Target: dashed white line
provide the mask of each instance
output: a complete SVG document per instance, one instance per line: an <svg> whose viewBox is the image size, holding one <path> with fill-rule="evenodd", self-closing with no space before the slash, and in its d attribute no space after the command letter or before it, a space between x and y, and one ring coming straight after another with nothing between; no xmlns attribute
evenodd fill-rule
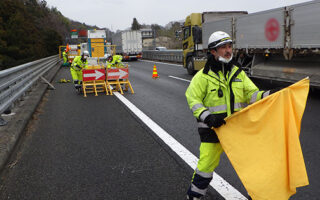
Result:
<svg viewBox="0 0 320 200"><path fill-rule="evenodd" d="M187 82L192 82L189 80L185 79L173 76L169 75L168 77L180 80Z"/></svg>
<svg viewBox="0 0 320 200"><path fill-rule="evenodd" d="M160 138L175 152L193 169L197 167L198 158L182 145L163 129L150 118L146 115L139 109L122 95L117 92L112 93L122 102L138 117ZM213 174L213 180L209 183L218 193L227 200L248 200L242 194L226 181L216 173Z"/></svg>

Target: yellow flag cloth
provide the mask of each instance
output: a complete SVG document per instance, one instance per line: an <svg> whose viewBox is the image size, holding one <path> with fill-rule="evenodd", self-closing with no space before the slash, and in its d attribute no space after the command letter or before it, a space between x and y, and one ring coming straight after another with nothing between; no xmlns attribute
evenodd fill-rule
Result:
<svg viewBox="0 0 320 200"><path fill-rule="evenodd" d="M219 138L223 148L250 196L255 200L288 200L292 195L296 193L296 187L304 186L309 184L303 156L299 140L301 121L305 107L309 89L309 79L306 78L261 100L234 114L226 119L226 124L215 130Z"/></svg>

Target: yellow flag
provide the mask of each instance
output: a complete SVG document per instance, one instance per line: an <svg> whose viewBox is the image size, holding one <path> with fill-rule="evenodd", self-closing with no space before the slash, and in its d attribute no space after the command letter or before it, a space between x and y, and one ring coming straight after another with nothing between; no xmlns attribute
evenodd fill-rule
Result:
<svg viewBox="0 0 320 200"><path fill-rule="evenodd" d="M261 100L234 114L226 119L226 124L215 130L217 133L223 148L249 194L255 200L288 200L292 195L296 193L296 187L304 186L309 184L302 152L299 139L301 121L305 107L309 89L309 79L306 78Z"/></svg>

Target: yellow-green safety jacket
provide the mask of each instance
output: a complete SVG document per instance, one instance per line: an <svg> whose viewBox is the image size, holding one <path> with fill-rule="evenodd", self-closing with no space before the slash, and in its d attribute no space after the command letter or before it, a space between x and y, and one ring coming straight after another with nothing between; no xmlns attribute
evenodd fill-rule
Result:
<svg viewBox="0 0 320 200"><path fill-rule="evenodd" d="M193 78L185 93L188 104L198 122L198 128L210 129L204 122L206 117L211 114L216 114L224 117L229 116L234 112L238 111L244 108L249 104L253 103L261 99L264 92L259 90L246 74L245 72L234 65L229 65L229 70L226 71L224 77L223 69L218 69L213 66L209 66L207 61L206 67L198 72ZM219 88L222 90L223 96L219 98ZM212 63L216 64L219 62L215 61ZM199 129L200 137L202 132ZM213 141L218 142L217 138ZM207 135L209 131L205 131ZM211 70L215 69L215 72Z"/></svg>
<svg viewBox="0 0 320 200"><path fill-rule="evenodd" d="M68 59L68 55L64 50L62 54L63 56L64 63L66 63Z"/></svg>
<svg viewBox="0 0 320 200"><path fill-rule="evenodd" d="M121 67L123 66L122 61L122 56L120 55L114 55L112 61L110 62L107 61L107 68L116 67Z"/></svg>
<svg viewBox="0 0 320 200"><path fill-rule="evenodd" d="M81 58L83 57L81 56L76 56L73 61L71 66L74 70L79 71L83 69L88 67L88 62L87 60L83 61Z"/></svg>

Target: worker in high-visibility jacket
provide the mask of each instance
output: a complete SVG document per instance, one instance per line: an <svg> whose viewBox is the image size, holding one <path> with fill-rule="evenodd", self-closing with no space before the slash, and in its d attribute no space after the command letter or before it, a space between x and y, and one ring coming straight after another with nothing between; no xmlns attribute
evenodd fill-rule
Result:
<svg viewBox="0 0 320 200"><path fill-rule="evenodd" d="M76 56L73 61L70 68L71 75L74 83L74 85L77 90L81 89L82 81L82 69L84 69L88 67L88 63L87 58L89 57L89 53L88 51L84 51L81 56Z"/></svg>
<svg viewBox="0 0 320 200"><path fill-rule="evenodd" d="M123 67L122 58L122 56L120 55L116 55L112 56L108 56L107 61L107 63L106 64L108 69L112 68L116 68Z"/></svg>
<svg viewBox="0 0 320 200"><path fill-rule="evenodd" d="M67 52L68 54L68 49L65 49L62 54L64 63L63 62L64 66L68 61L68 56Z"/></svg>
<svg viewBox="0 0 320 200"><path fill-rule="evenodd" d="M201 142L200 149L200 157L192 178L191 184L186 195L188 199L198 199L205 195L209 184L212 179L213 172L218 165L220 160L220 156L223 150L216 134L212 127L218 128L223 125L227 126L224 118L244 108L249 104L253 103L267 96L277 90L269 91L260 91L254 83L250 79L243 70L240 69L232 58L232 40L228 34L221 31L216 31L209 37L208 46L210 53L204 68L197 72L186 91L186 96L188 104L198 122L198 130Z"/></svg>

